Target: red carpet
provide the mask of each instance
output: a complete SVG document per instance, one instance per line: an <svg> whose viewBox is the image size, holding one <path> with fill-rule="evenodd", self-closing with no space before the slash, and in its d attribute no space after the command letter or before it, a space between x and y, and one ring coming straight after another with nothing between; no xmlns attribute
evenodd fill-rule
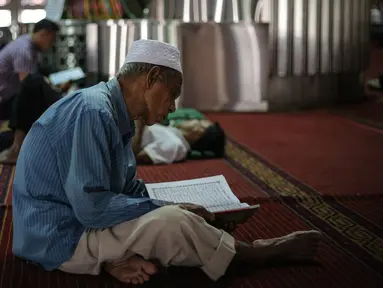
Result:
<svg viewBox="0 0 383 288"><path fill-rule="evenodd" d="M383 193L383 181L381 175L381 171L383 155L383 134L350 120L323 112L313 112L309 113L281 114L209 114L210 118L221 123L223 127L231 138L244 145L291 175L323 194L334 195L374 195Z"/></svg>
<svg viewBox="0 0 383 288"><path fill-rule="evenodd" d="M5 165L0 165L0 206L11 206L12 197L11 192L12 185L13 181L14 172L14 168L13 166Z"/></svg>
<svg viewBox="0 0 383 288"><path fill-rule="evenodd" d="M372 101L364 104L354 105L337 109L333 111L335 113L351 119L357 122L379 129L383 129L383 102Z"/></svg>
<svg viewBox="0 0 383 288"><path fill-rule="evenodd" d="M365 197L356 197L354 198L346 199L340 201L343 206L355 212L356 214L370 222L365 225L368 226L374 226L378 227L383 230L383 211L382 213L383 207L383 197L375 197L371 198Z"/></svg>

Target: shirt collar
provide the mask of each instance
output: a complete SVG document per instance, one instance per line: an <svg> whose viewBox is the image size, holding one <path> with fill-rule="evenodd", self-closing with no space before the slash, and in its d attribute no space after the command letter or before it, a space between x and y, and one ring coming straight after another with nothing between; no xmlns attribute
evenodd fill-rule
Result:
<svg viewBox="0 0 383 288"><path fill-rule="evenodd" d="M135 126L134 121L130 119L125 103L123 99L123 96L120 85L117 79L115 77L106 83L109 90L112 103L116 111L117 117L117 123L119 130L122 135L129 134L134 135L135 131Z"/></svg>

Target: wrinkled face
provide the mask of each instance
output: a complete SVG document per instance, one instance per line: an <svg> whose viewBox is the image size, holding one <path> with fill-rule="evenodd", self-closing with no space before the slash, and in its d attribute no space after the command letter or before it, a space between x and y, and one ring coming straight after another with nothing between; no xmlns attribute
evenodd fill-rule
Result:
<svg viewBox="0 0 383 288"><path fill-rule="evenodd" d="M182 77L176 77L169 79L167 83L162 82L159 77L160 71L156 70L149 72L147 79L147 87L144 96L146 106L146 110L142 118L145 122L146 125L152 125L160 122L166 118L168 114L175 111L175 101L179 96L181 92L182 82Z"/></svg>
<svg viewBox="0 0 383 288"><path fill-rule="evenodd" d="M45 51L51 49L56 39L56 33L51 31L43 30L42 29L40 36L39 46L42 51Z"/></svg>

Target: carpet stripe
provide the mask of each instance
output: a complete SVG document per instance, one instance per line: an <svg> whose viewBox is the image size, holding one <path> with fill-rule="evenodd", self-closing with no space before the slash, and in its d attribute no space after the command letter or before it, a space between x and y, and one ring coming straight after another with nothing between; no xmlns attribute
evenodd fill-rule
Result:
<svg viewBox="0 0 383 288"><path fill-rule="evenodd" d="M349 208L350 210L355 211L360 215L361 215L372 222L377 223L377 227L378 225L382 230L383 228L383 197L380 197L380 199L376 199L364 198L356 200L357 199L350 199L342 201L342 205Z"/></svg>
<svg viewBox="0 0 383 288"><path fill-rule="evenodd" d="M1 165L0 163L0 205L7 205L6 199L9 191L9 189L13 182L14 166L8 165Z"/></svg>
<svg viewBox="0 0 383 288"><path fill-rule="evenodd" d="M5 251L7 251L11 250L12 236L12 229L9 228L7 232L6 230L7 236L6 238L7 240ZM0 287L3 287L4 277L4 276L6 272L7 265L4 265L0 281ZM5 218L7 218L7 216L10 218L12 218L12 211L9 209L5 209L7 210ZM7 252L4 256L4 263L8 262L7 261L8 254ZM13 266L12 268L12 273L13 271ZM4 238L1 235L2 239ZM12 225L12 220L11 223Z"/></svg>
<svg viewBox="0 0 383 288"><path fill-rule="evenodd" d="M2 220L1 222L0 239L0 256L3 260L3 266L1 270L0 279L0 287L8 286L9 288L9 283L5 283L8 277L13 271L7 271L10 269L9 264L7 265L8 256L11 249L12 235L12 210L5 207L0 207L0 216Z"/></svg>
<svg viewBox="0 0 383 288"><path fill-rule="evenodd" d="M313 197L312 190L306 191L300 188L306 186L301 183L298 188L296 179L293 184L290 180L293 177L286 177L275 171L265 164L265 160L258 157L253 153L250 153L232 141L229 141L227 147L227 159L238 168L244 170L244 174L248 175L252 175L251 179L258 184L263 181L262 186L271 195L280 195L283 203L295 211L304 218L316 226L322 228L321 230L334 240L349 253L355 256L367 266L378 272L380 274L383 269L383 240L379 237L359 224L349 217L325 203L321 197Z"/></svg>
<svg viewBox="0 0 383 288"><path fill-rule="evenodd" d="M13 182L15 174L15 167L12 167L11 169L10 176L8 180L8 183L4 198L4 202L5 206L12 206L12 190Z"/></svg>
<svg viewBox="0 0 383 288"><path fill-rule="evenodd" d="M4 238L4 231L7 226L4 224L6 223L8 219L9 209L7 209L3 207L0 208L1 213L0 215L0 219L2 219L1 223L0 236L0 247L2 247Z"/></svg>

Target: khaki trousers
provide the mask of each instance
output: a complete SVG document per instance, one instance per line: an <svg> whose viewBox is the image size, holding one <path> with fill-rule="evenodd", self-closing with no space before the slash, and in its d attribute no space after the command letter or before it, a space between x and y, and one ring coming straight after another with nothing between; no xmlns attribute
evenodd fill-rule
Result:
<svg viewBox="0 0 383 288"><path fill-rule="evenodd" d="M119 262L137 254L146 259L157 259L164 266L182 266L199 267L213 280L218 280L225 272L235 254L235 240L231 235L206 223L204 219L193 213L176 206L164 206L136 219L122 223L112 228L91 230L84 233L81 238L72 258L63 264L59 269L65 272L80 274L99 274L104 262Z"/></svg>

